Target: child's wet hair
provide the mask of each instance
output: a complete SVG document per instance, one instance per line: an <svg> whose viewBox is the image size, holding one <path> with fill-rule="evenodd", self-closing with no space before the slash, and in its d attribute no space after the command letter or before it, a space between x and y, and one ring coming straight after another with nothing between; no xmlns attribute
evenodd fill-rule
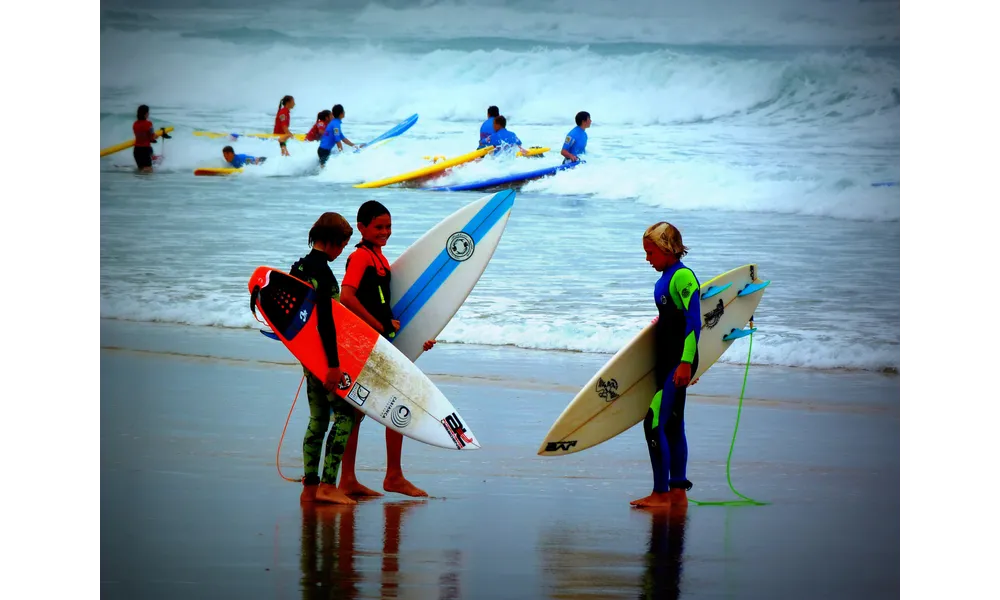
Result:
<svg viewBox="0 0 1000 600"><path fill-rule="evenodd" d="M357 215L357 222L367 227L376 218L383 215L390 215L389 210L379 202L374 200L368 200L359 207Z"/></svg>
<svg viewBox="0 0 1000 600"><path fill-rule="evenodd" d="M346 243L353 234L353 228L343 216L335 212L327 212L320 216L309 231L308 242L310 248L316 242L321 242L326 244L341 245Z"/></svg>
<svg viewBox="0 0 1000 600"><path fill-rule="evenodd" d="M648 239L661 250L667 254L671 254L679 259L688 253L688 248L684 246L681 233L676 227L665 221L661 221L647 228L643 235L643 239Z"/></svg>

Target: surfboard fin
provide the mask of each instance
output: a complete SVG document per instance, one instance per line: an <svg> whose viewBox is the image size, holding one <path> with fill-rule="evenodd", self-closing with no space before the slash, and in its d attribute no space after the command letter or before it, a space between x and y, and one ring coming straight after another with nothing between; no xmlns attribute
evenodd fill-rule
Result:
<svg viewBox="0 0 1000 600"><path fill-rule="evenodd" d="M748 336L752 334L758 330L752 327L748 329L732 329L730 333L726 334L723 338L723 341L732 341L744 337Z"/></svg>
<svg viewBox="0 0 1000 600"><path fill-rule="evenodd" d="M761 290L765 288L772 282L768 280L760 283L753 283L749 284L742 289L736 296L741 297L747 296Z"/></svg>
<svg viewBox="0 0 1000 600"><path fill-rule="evenodd" d="M704 300L712 297L724 291L733 285L731 281L723 286L712 286L700 297Z"/></svg>

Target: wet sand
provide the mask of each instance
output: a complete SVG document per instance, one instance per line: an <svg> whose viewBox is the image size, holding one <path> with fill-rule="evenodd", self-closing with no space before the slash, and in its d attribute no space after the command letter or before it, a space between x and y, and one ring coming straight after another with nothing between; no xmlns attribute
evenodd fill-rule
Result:
<svg viewBox="0 0 1000 600"><path fill-rule="evenodd" d="M685 513L632 509L628 501L650 493L651 472L640 426L588 451L563 457L538 457L535 453L543 435L574 394L609 356L441 344L417 361L469 421L484 446L480 451L458 453L404 440L403 467L408 477L433 497L417 501L394 493L350 507L299 507L300 485L280 478L274 456L301 372L281 345L255 332L102 321L101 393L101 593L104 598L660 598L880 598L899 594L899 378L889 375L752 367L732 467L734 487L768 506L690 506ZM725 470L743 370L735 365L716 365L691 391L687 419L693 500L731 500ZM363 483L380 490L385 464L384 429L368 420L361 431L357 474ZM292 479L301 476L301 439L308 413L303 393L289 424L281 454L281 471Z"/></svg>

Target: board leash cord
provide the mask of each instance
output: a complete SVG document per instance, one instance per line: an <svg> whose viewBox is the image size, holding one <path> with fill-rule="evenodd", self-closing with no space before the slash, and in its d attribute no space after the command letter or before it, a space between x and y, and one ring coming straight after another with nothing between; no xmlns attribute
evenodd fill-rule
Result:
<svg viewBox="0 0 1000 600"><path fill-rule="evenodd" d="M283 441L286 431L298 397L300 393L302 386L305 381L305 375L303 375L301 379L290 409L282 432L278 443L276 455L276 465L278 473L284 480L295 483L301 483L305 477L300 477L296 479L290 478L284 475L281 470L280 459L280 454Z"/></svg>
<svg viewBox="0 0 1000 600"><path fill-rule="evenodd" d="M733 485L731 475L731 462L738 430L748 376L752 350L753 333L750 333L748 355L745 368L735 425L726 465L727 482L731 491L740 498L739 500L721 501L702 501L691 499L687 500L692 504L700 506L764 506L770 503L755 500L744 495L737 491ZM753 316L749 321L750 330L754 330Z"/></svg>

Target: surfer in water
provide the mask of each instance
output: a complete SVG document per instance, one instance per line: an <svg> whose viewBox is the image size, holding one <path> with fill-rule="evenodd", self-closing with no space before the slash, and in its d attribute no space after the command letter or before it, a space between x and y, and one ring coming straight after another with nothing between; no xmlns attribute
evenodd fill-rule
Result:
<svg viewBox="0 0 1000 600"><path fill-rule="evenodd" d="M306 135L306 141L319 141L325 132L326 127L332 119L332 114L330 110L323 110L318 113L316 122Z"/></svg>
<svg viewBox="0 0 1000 600"><path fill-rule="evenodd" d="M289 129L290 121L290 110L295 107L295 102L293 96L285 95L279 103L279 108L276 115L273 133L280 134L279 141L282 156L290 156L286 146L286 142L292 135Z"/></svg>
<svg viewBox="0 0 1000 600"><path fill-rule="evenodd" d="M326 126L325 131L321 137L319 147L317 152L320 160L320 166L324 168L335 144L342 153L343 149L343 144L358 148L363 148L365 144L356 145L343 135L342 120L346 114L344 107L339 103L332 108L332 118Z"/></svg>
<svg viewBox="0 0 1000 600"><path fill-rule="evenodd" d="M648 227L643 236L643 245L648 263L662 275L655 285L654 298L658 311L655 322L656 365L655 369L659 390L654 396L643 422L654 478L652 495L630 502L636 507L687 505L686 493L693 485L686 477L687 445L683 420L687 386L698 367L698 345L701 327L700 302L700 285L693 271L680 261L689 251L684 245L680 231L668 222L660 222Z"/></svg>
<svg viewBox="0 0 1000 600"><path fill-rule="evenodd" d="M500 112L498 106L489 106L487 112L487 119L482 123L479 135L479 144L477 149L485 148L490 143L486 140L494 133L494 121L496 117L500 116Z"/></svg>
<svg viewBox="0 0 1000 600"><path fill-rule="evenodd" d="M585 111L579 111L575 117L576 127L571 130L567 135L561 150L561 154L564 158L563 164L570 162L576 162L580 160L580 155L585 153L588 137L586 131L591 125L591 118L589 112Z"/></svg>
<svg viewBox="0 0 1000 600"><path fill-rule="evenodd" d="M266 157L255 157L244 154L236 154L232 146L225 146L222 151L225 160L232 168L241 168L246 164L262 164L266 159Z"/></svg>
<svg viewBox="0 0 1000 600"><path fill-rule="evenodd" d="M357 226L362 235L362 240L348 259L343 284L342 304L361 318L390 342L401 326L392 313L392 301L390 287L391 275L390 264L381 251L391 234L392 222L388 208L376 201L367 201L358 208ZM386 427L387 469L383 484L384 490L411 496L428 496L426 492L409 482L402 473L401 462L402 434ZM382 494L359 483L356 478L354 470L359 428L364 415L359 412L344 454L344 470L340 488L346 495L381 496ZM424 351L430 350L437 340L426 340L423 346Z"/></svg>
<svg viewBox="0 0 1000 600"><path fill-rule="evenodd" d="M313 286L316 294L317 327L327 359L329 369L322 380L303 366L306 379L310 417L303 442L304 478L300 502L325 502L339 504L357 504L337 487L337 478L347 441L355 427L356 410L334 392L343 379L337 348L337 335L332 314L331 300L339 300L340 290L337 280L328 264L340 256L353 234L353 229L344 217L334 212L325 212L314 224L308 233L308 243L313 250L293 264L289 273ZM326 453L321 476L319 469L324 436L326 436ZM332 411L335 422L327 435Z"/></svg>
<svg viewBox="0 0 1000 600"><path fill-rule="evenodd" d="M135 138L133 153L134 159L140 172L152 172L152 165L159 157L154 156L151 144L159 137L171 139L163 127L158 134L154 130L152 122L148 120L150 110L148 105L140 105L137 110L137 118L133 125L133 131Z"/></svg>
<svg viewBox="0 0 1000 600"><path fill-rule="evenodd" d="M506 129L507 122L505 116L499 115L493 119L493 133L486 138L486 145L493 145L496 149L493 153L498 153L509 149L515 145L520 153L525 152L520 139L512 132Z"/></svg>

